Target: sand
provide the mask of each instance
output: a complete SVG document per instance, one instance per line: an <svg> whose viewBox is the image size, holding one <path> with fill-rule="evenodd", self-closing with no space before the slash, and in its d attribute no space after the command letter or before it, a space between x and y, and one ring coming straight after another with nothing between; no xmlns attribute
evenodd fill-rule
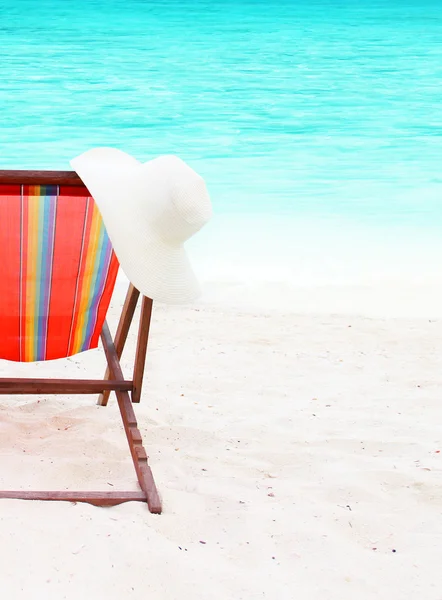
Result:
<svg viewBox="0 0 442 600"><path fill-rule="evenodd" d="M205 301L186 307L157 307L154 314L142 402L135 408L165 509L161 516L150 515L144 504L132 503L105 509L82 504L0 501L0 581L3 599L162 599L222 600L259 599L341 600L345 599L440 600L442 596L441 560L442 556L442 438L440 420L442 357L442 321L421 314L412 318L357 314L348 301L332 314L312 298L267 308L246 302L211 302L210 289ZM138 489L114 400L105 408L96 406L94 397L0 397L0 488ZM100 377L105 363L99 350L69 360L29 366L0 362L0 375ZM109 319L113 329L124 294L122 284L117 287ZM133 333L122 365L127 369L133 355L135 339Z"/></svg>

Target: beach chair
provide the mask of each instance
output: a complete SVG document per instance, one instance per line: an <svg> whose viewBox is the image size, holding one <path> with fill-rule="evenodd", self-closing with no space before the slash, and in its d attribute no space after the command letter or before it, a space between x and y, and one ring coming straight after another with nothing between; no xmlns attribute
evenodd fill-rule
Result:
<svg viewBox="0 0 442 600"><path fill-rule="evenodd" d="M97 347L100 335L108 366L104 379L93 380L0 378L0 394L99 394L98 404L106 406L111 390L115 392L136 473L141 490L133 492L0 491L0 498L84 502L99 506L110 506L130 501L146 501L151 512L161 513L161 504L136 421L133 404L140 401L153 300L143 296L142 301L135 361L132 380L125 380L119 362L139 298L140 292L130 285L114 341L105 320L114 287L119 266L96 205L80 178L73 172L0 171L0 359L7 361L34 362L63 358Z"/></svg>

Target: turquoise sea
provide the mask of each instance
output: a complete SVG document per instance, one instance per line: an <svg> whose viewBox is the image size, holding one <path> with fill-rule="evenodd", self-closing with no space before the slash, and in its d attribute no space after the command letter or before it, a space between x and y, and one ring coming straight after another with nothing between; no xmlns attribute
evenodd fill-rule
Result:
<svg viewBox="0 0 442 600"><path fill-rule="evenodd" d="M236 243L243 234L244 254L261 251L261 263L272 251L271 235L255 233L272 228L280 257L301 250L288 241L303 238L304 260L308 260L308 240L315 252L322 252L313 224L320 223L321 241L328 222L333 230L331 247L342 238L341 230L369 229L367 240L384 239L398 226L404 241L425 240L429 231L436 241L442 221L442 4L440 0L222 0L74 0L0 0L0 167L5 168L69 168L69 159L91 147L101 145L116 146L145 161L161 153L178 153L206 178L223 233L219 244L231 245L227 218L238 216L233 227ZM212 226L212 233L201 238L205 244L217 234ZM237 252L231 251L232 264L238 262ZM344 260L350 249L346 246L340 260Z"/></svg>

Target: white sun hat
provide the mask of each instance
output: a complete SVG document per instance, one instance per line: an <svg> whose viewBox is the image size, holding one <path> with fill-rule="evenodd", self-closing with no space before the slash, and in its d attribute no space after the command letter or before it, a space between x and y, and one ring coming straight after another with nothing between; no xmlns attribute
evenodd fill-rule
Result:
<svg viewBox="0 0 442 600"><path fill-rule="evenodd" d="M71 165L80 177L92 195L100 211L111 242L122 269L130 281L142 294L157 301L173 304L191 301L198 297L200 289L184 248L184 242L202 228L210 218L212 213L210 198L203 179L181 159L172 155L161 156L144 164L119 149L103 147L90 150L72 160Z"/></svg>

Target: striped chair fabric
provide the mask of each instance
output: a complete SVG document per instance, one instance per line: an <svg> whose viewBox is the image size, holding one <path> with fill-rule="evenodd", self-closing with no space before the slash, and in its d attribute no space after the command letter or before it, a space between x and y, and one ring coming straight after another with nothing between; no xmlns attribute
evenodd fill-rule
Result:
<svg viewBox="0 0 442 600"><path fill-rule="evenodd" d="M96 347L113 291L118 270L118 264L98 209L86 188L79 186L33 185L18 185L0 184L0 359L25 362L40 361L67 357Z"/></svg>

